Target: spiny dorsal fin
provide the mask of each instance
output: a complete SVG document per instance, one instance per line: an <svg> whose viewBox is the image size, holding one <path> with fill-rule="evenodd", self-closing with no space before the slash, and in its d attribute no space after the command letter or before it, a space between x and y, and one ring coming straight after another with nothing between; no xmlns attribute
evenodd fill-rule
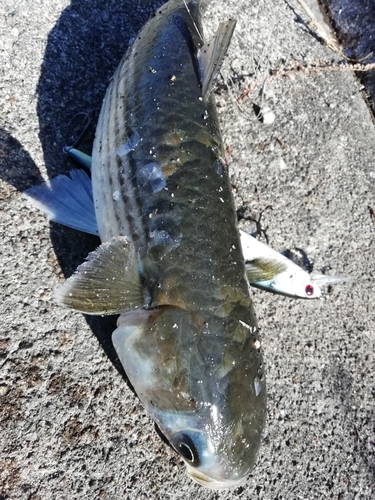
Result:
<svg viewBox="0 0 375 500"><path fill-rule="evenodd" d="M205 100L207 98L211 90L219 72L231 40L236 23L236 20L227 20L227 21L220 23L218 30L212 37L200 50L198 55L201 67L202 89L202 95Z"/></svg>
<svg viewBox="0 0 375 500"><path fill-rule="evenodd" d="M96 250L89 254L88 258L66 282L55 291L55 296L59 303L77 311L88 314L103 315L116 314L145 306L146 293L139 275L137 261L134 247L126 237L116 237L103 244Z"/></svg>

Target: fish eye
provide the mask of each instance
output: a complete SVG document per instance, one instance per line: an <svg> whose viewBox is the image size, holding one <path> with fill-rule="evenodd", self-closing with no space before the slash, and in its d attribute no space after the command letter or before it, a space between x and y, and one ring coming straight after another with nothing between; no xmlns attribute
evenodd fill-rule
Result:
<svg viewBox="0 0 375 500"><path fill-rule="evenodd" d="M314 292L314 287L310 284L305 287L305 292L308 297L309 297L313 296Z"/></svg>
<svg viewBox="0 0 375 500"><path fill-rule="evenodd" d="M186 460L195 466L199 465L200 460L197 449L193 441L187 434L183 433L179 433L173 440L173 444L177 452Z"/></svg>

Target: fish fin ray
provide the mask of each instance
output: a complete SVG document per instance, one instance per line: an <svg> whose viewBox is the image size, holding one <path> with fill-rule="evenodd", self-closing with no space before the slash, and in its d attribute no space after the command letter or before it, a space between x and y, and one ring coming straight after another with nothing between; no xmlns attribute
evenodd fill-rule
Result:
<svg viewBox="0 0 375 500"><path fill-rule="evenodd" d="M227 21L220 23L218 30L206 44L199 50L199 54L198 56L201 68L202 90L202 95L205 100L208 96L218 75L231 40L236 23L236 20L227 20Z"/></svg>
<svg viewBox="0 0 375 500"><path fill-rule="evenodd" d="M85 172L81 170L72 170L69 177L65 175L59 175L51 180L39 186L32 187L23 193L31 202L34 206L46 214L50 220L72 228L78 230L92 234L98 235L98 230L93 200L91 180Z"/></svg>
<svg viewBox="0 0 375 500"><path fill-rule="evenodd" d="M99 247L88 255L87 259L65 283L55 291L55 297L59 303L74 310L88 314L101 315L119 314L126 311L130 311L145 305L146 293L139 274L137 260L133 244L125 237L121 236L112 239Z"/></svg>

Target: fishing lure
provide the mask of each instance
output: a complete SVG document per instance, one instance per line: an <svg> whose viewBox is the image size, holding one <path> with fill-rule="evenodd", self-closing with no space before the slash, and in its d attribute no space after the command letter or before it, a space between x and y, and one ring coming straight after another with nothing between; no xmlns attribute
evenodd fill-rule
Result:
<svg viewBox="0 0 375 500"><path fill-rule="evenodd" d="M243 253L245 261L247 278L252 286L279 294L295 298L314 299L322 297L321 285L330 285L349 281L344 277L338 277L322 275L315 275L311 277L305 270L283 255L243 231L240 231L241 243Z"/></svg>

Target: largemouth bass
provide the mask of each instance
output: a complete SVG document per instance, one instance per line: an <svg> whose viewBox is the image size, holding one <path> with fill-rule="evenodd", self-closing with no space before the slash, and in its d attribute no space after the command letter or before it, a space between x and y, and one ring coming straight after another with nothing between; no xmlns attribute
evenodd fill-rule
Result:
<svg viewBox="0 0 375 500"><path fill-rule="evenodd" d="M129 379L143 404L173 447L182 456L192 480L211 488L236 487L244 482L255 461L260 444L266 409L266 389L256 320L251 299L233 201L214 100L211 90L234 30L235 22L231 20L221 24L215 36L208 42L204 41L199 1L169 0L143 28L121 62L107 90L98 122L92 157L92 185L97 225L102 244L57 292L58 301L72 309L90 314L120 314L112 340ZM90 193L82 188L80 204ZM77 183L86 183L75 173Z"/></svg>

